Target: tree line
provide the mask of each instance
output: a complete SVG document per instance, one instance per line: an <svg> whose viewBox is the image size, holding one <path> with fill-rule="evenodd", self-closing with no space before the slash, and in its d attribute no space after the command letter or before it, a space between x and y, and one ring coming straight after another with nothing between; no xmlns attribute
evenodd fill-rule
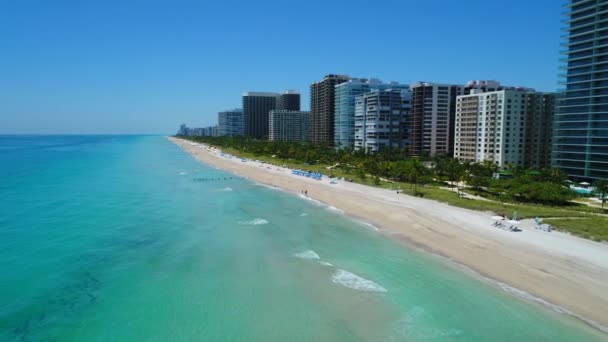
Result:
<svg viewBox="0 0 608 342"><path fill-rule="evenodd" d="M325 165L340 169L345 173L363 179L371 176L377 184L381 178L393 181L410 183L417 195L424 195L417 186L426 184L445 185L455 188L459 184L466 184L466 189L480 195L508 202L525 202L555 205L563 205L578 195L566 185L567 175L559 169L534 169L508 164L503 171L495 164L489 161L477 163L460 161L449 157L411 156L403 149L385 148L375 153L347 148L337 149L331 146L313 144L306 142L273 141L237 136L223 136L221 137L182 137L191 140L205 143L221 148L230 148L257 156L268 156L310 165ZM599 197L608 194L608 182L601 180L595 183Z"/></svg>

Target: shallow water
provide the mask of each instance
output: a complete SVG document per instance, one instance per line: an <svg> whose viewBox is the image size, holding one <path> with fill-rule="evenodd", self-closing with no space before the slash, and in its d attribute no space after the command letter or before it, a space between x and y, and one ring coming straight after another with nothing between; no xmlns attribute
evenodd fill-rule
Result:
<svg viewBox="0 0 608 342"><path fill-rule="evenodd" d="M201 164L163 137L156 136L0 136L0 293L0 341L45 340L78 341L177 340L232 341L418 341L422 340L511 341L515 340L590 341L606 338L578 321L531 303L524 302L435 258L404 247L363 224L343 217L340 213L294 195L264 187Z"/></svg>

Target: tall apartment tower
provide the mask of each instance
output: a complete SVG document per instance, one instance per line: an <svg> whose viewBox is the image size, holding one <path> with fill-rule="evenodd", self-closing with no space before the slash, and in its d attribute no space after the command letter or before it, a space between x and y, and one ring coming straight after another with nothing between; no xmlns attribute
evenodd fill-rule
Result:
<svg viewBox="0 0 608 342"><path fill-rule="evenodd" d="M321 81L311 84L310 89L310 98L309 135L309 140L314 144L325 144L332 145L334 142L334 128L335 106L335 86L347 81L349 77L345 75L326 75Z"/></svg>
<svg viewBox="0 0 608 342"><path fill-rule="evenodd" d="M395 85L390 89L373 89L363 94L356 96L355 101L355 126L354 149L372 152L377 152L383 148L404 148L407 143L406 121L409 114L410 106L410 97L409 86L405 85Z"/></svg>
<svg viewBox="0 0 608 342"><path fill-rule="evenodd" d="M473 80L467 82L464 88L463 94L467 95L476 92L488 92L502 90L508 88L515 88L513 87L508 87L502 86L499 82L492 80Z"/></svg>
<svg viewBox="0 0 608 342"><path fill-rule="evenodd" d="M261 138L268 137L269 119L269 112L277 108L277 101L280 95L277 93L255 92L247 92L243 94L243 131L245 136L255 138Z"/></svg>
<svg viewBox="0 0 608 342"><path fill-rule="evenodd" d="M307 137L309 112L286 110L272 110L269 114L269 140L276 141L305 141Z"/></svg>
<svg viewBox="0 0 608 342"><path fill-rule="evenodd" d="M412 98L412 105L408 127L410 144L409 149L410 153L414 155L428 154L432 156L452 155L454 145L453 130L454 124L456 96L464 94L464 86L460 85L440 84L422 82L411 84Z"/></svg>
<svg viewBox="0 0 608 342"><path fill-rule="evenodd" d="M218 136L228 136L243 135L243 109L235 109L233 110L224 111L218 113Z"/></svg>
<svg viewBox="0 0 608 342"><path fill-rule="evenodd" d="M569 0L564 4L565 26L566 35L562 44L565 48L562 68L566 72L561 76L565 87L559 97L554 127L552 165L565 171L569 176L579 180L586 180L602 178L608 178L608 62L608 24L606 20L608 8L608 0Z"/></svg>
<svg viewBox="0 0 608 342"><path fill-rule="evenodd" d="M335 92L334 128L334 146L341 148L354 148L355 130L355 97L370 91L372 89L388 89L391 85L397 83L384 83L376 79L350 78L345 82L335 85Z"/></svg>
<svg viewBox="0 0 608 342"><path fill-rule="evenodd" d="M485 92L475 89L471 94L458 96L456 102L455 125L455 145L454 158L464 161L476 162L491 161L502 167L508 164L513 164L529 167L544 168L549 166L550 155L549 148L551 144L551 129L554 110L554 104L555 94L541 93L523 88Z"/></svg>
<svg viewBox="0 0 608 342"><path fill-rule="evenodd" d="M296 90L287 90L280 94L277 100L277 110L300 111L301 106L300 105L300 93Z"/></svg>
<svg viewBox="0 0 608 342"><path fill-rule="evenodd" d="M528 92L526 100L525 136L524 141L526 148L524 156L524 166L540 168L550 168L551 164L552 152L553 129L556 107L556 93Z"/></svg>

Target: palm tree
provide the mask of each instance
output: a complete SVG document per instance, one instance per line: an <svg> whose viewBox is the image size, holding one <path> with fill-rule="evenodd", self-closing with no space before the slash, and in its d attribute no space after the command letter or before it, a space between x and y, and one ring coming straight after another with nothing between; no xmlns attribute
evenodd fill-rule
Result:
<svg viewBox="0 0 608 342"><path fill-rule="evenodd" d="M417 191L417 187L419 179L424 175L425 168L421 161L417 158L411 158L406 161L405 167L406 167L405 171L408 178L413 184L415 194Z"/></svg>
<svg viewBox="0 0 608 342"><path fill-rule="evenodd" d="M608 198L608 180L604 179L597 179L593 184L595 188L595 191L599 196L602 202L602 209L604 209L604 206Z"/></svg>

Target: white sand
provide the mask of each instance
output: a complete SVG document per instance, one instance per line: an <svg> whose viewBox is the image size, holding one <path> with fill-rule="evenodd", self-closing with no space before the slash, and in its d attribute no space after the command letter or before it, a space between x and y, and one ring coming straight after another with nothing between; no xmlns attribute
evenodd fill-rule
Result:
<svg viewBox="0 0 608 342"><path fill-rule="evenodd" d="M608 322L608 245L557 232L548 233L533 229L532 220L526 220L519 225L523 232L510 232L492 227L492 214L459 208L434 201L400 194L386 189L382 189L341 181L332 185L326 176L321 181L291 174L291 170L252 161L242 162L240 158L222 157L217 149L207 148L182 140L169 138L199 160L258 182L299 194L305 188L308 192L308 197L334 207L351 216L359 218L379 228L382 232L408 244L433 252L467 267L483 276L526 292L530 295L557 306L607 332Z"/></svg>

